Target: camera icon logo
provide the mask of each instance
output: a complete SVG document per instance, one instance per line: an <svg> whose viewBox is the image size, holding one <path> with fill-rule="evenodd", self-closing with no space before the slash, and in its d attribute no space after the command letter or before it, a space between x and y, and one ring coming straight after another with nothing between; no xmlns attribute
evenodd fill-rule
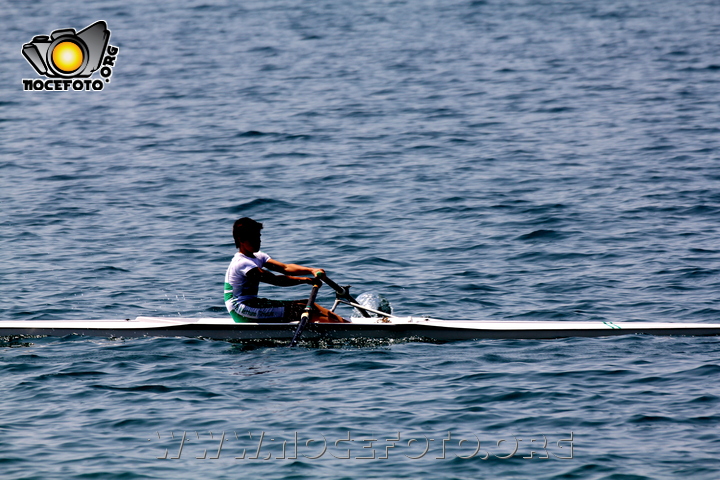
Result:
<svg viewBox="0 0 720 480"><path fill-rule="evenodd" d="M72 84L73 90L102 90L103 82L99 80L69 80L89 78L98 69L105 82L109 82L119 48L108 45L111 33L105 21L100 20L78 32L72 28L56 29L49 35L38 35L22 46L22 54L38 74L54 80L47 81L23 79L25 90L68 90Z"/></svg>
<svg viewBox="0 0 720 480"><path fill-rule="evenodd" d="M81 78L88 77L99 68L111 34L104 21L99 21L78 32L71 28L54 30L50 36L43 35L35 36L31 42L23 45L22 52L24 56L39 74L54 78Z"/></svg>

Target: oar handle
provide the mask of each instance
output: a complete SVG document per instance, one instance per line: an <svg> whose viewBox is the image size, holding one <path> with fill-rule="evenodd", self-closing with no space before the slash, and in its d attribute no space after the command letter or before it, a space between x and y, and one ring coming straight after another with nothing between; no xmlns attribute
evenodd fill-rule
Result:
<svg viewBox="0 0 720 480"><path fill-rule="evenodd" d="M318 284L313 285L308 300L308 302L301 316L301 322L305 321L305 322L309 321L310 314L316 299L319 290L322 284L318 283Z"/></svg>
<svg viewBox="0 0 720 480"><path fill-rule="evenodd" d="M302 332L307 324L310 320L311 312L317 296L319 290L322 284L320 283L313 284L307 304L300 318L298 325L291 342L288 346L292 347L296 346Z"/></svg>

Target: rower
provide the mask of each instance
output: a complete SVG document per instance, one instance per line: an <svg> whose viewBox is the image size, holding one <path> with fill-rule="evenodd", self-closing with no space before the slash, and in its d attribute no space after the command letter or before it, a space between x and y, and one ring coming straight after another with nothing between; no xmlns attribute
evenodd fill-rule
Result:
<svg viewBox="0 0 720 480"><path fill-rule="evenodd" d="M319 275L324 275L324 270L292 264L286 264L276 260L260 250L262 224L246 216L235 221L233 228L233 238L238 251L234 256L227 270L225 278L224 297L226 306L233 319L239 323L274 323L298 321L309 300L284 301L267 299L258 297L259 282L283 287L304 284L319 284ZM321 306L315 304L310 318L313 322L327 323L348 321ZM269 270L277 272L282 275L274 275Z"/></svg>

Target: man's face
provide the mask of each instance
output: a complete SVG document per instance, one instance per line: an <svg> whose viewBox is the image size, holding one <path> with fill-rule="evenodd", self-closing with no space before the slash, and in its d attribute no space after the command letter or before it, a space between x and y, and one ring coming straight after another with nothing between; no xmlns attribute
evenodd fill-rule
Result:
<svg viewBox="0 0 720 480"><path fill-rule="evenodd" d="M254 253L260 250L261 240L261 233L259 232L255 235L251 236L248 240L249 245L250 245L253 252Z"/></svg>

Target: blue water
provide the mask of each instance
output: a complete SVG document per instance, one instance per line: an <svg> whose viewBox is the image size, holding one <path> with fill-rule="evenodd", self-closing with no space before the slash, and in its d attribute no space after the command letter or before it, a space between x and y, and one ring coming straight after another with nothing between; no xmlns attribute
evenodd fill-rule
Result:
<svg viewBox="0 0 720 480"><path fill-rule="evenodd" d="M233 252L231 221L248 215L265 223L263 250L279 260L324 268L335 281L384 293L398 313L454 319L720 322L720 249L720 8L710 1L325 1L25 2L5 0L0 7L0 320L131 318L135 316L222 316L222 278ZM195 339L110 340L71 337L3 340L0 350L0 473L1 479L370 478L716 479L720 477L720 342L713 338L629 337L543 341L478 341L441 345L410 343L359 347L280 349ZM59 28L81 28L103 19L120 49L111 80L101 92L22 92L22 78L39 78L20 53L23 43ZM284 299L289 291L268 286L265 295ZM295 286L292 297L308 291Z"/></svg>

